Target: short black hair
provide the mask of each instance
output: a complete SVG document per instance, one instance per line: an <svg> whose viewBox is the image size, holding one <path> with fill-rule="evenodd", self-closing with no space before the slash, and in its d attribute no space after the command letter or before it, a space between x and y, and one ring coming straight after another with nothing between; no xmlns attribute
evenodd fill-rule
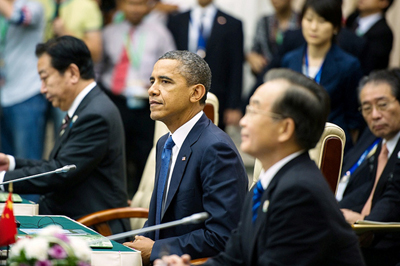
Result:
<svg viewBox="0 0 400 266"><path fill-rule="evenodd" d="M330 99L327 91L313 80L297 72L287 69L271 69L266 75L265 81L268 81L280 79L288 81L290 85L283 95L274 104L271 109L272 112L282 115L284 117L288 117L292 118L295 124L295 138L298 145L307 150L314 148L323 133L330 110Z"/></svg>
<svg viewBox="0 0 400 266"><path fill-rule="evenodd" d="M392 94L400 103L400 68L394 68L390 70L388 70L388 69L372 71L369 75L362 78L359 83L358 90L358 94L360 97L360 94L365 85L371 83L378 84L385 83L389 85L391 89Z"/></svg>
<svg viewBox="0 0 400 266"><path fill-rule="evenodd" d="M302 20L308 8L310 8L314 10L318 15L324 18L324 19L332 24L335 29L336 27L339 31L340 30L342 23L342 1L340 0L307 0L304 5L301 14L301 18Z"/></svg>
<svg viewBox="0 0 400 266"><path fill-rule="evenodd" d="M51 64L60 74L64 74L66 70L71 64L75 64L79 69L81 78L86 80L95 78L93 63L90 52L88 48L85 43L81 40L71 36L63 36L51 39L44 43L37 44L35 53L37 57L47 54L51 57Z"/></svg>
<svg viewBox="0 0 400 266"><path fill-rule="evenodd" d="M176 50L174 51L169 51L159 58L159 60L166 59L176 60L181 63L180 68L180 72L182 76L186 79L187 85L192 86L192 85L201 84L205 87L206 93L200 101L201 104L205 104L207 98L207 94L211 87L211 71L209 66L205 60L198 55L194 53L184 50Z"/></svg>

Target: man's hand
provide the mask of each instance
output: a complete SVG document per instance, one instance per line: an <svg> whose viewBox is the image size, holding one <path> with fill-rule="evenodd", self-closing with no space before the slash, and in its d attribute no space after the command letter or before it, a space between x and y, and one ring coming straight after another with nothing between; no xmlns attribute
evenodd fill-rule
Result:
<svg viewBox="0 0 400 266"><path fill-rule="evenodd" d="M9 159L7 155L3 153L0 153L0 171L8 171L9 169Z"/></svg>
<svg viewBox="0 0 400 266"><path fill-rule="evenodd" d="M350 224L354 224L357 220L363 220L364 218L364 216L359 213L353 211L348 209L341 209L342 212L344 216L346 221Z"/></svg>
<svg viewBox="0 0 400 266"><path fill-rule="evenodd" d="M154 264L152 265L157 266L189 266L190 264L191 257L188 255L186 254L181 257L180 257L176 255L167 256L163 256L162 259L155 260Z"/></svg>
<svg viewBox="0 0 400 266"><path fill-rule="evenodd" d="M143 266L150 265L150 257L154 243L154 241L149 238L148 238L141 236L135 236L135 240L132 242L126 242L122 244L126 246L133 248L137 250L141 251L142 260Z"/></svg>
<svg viewBox="0 0 400 266"><path fill-rule="evenodd" d="M250 66L252 71L256 74L262 73L261 72L268 63L268 61L261 55L255 52L251 52L247 54L246 59Z"/></svg>

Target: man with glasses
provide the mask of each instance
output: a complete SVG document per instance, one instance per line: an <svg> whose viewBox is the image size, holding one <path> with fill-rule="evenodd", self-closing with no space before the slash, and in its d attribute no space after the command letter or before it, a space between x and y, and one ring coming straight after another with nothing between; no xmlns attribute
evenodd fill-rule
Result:
<svg viewBox="0 0 400 266"><path fill-rule="evenodd" d="M314 147L322 134L329 111L329 97L325 89L301 74L287 69L275 69L268 72L266 82L257 89L251 98L245 115L240 121L242 138L241 149L260 160L265 171L260 176L260 180L247 195L241 215L238 228L233 231L224 251L214 258L207 261L205 265L219 265L223 266L242 265L264 266L283 265L364 265L358 246L357 239L341 213L333 194L320 171L308 155L308 150ZM153 265L189 265L189 255L181 256L169 256L157 261Z"/></svg>
<svg viewBox="0 0 400 266"><path fill-rule="evenodd" d="M361 105L360 110L369 128L351 152L344 158L343 171L344 175L341 180L337 195L343 213L347 221L352 224L359 220L369 220L385 222L400 222L400 209L397 205L400 201L400 171L394 171L400 155L400 146L399 142L400 134L400 69L384 70L375 71L361 80L359 88L359 98ZM369 263L369 255L374 253L373 258L391 258L399 261L400 257L397 251L399 244L394 248L380 241L374 248L365 250L367 264L375 265L375 263ZM377 260L377 266L382 261Z"/></svg>

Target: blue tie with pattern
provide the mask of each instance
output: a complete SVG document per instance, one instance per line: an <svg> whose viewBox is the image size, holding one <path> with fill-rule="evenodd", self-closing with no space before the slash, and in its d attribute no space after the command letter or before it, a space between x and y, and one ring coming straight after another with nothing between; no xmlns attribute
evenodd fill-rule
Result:
<svg viewBox="0 0 400 266"><path fill-rule="evenodd" d="M169 136L164 146L164 148L162 154L162 159L161 166L158 183L157 190L157 196L156 217L156 225L161 223L161 214L163 201L163 197L165 185L166 181L168 177L168 173L173 146L175 146L175 143L173 141L172 136ZM159 240L159 230L155 230L155 240Z"/></svg>
<svg viewBox="0 0 400 266"><path fill-rule="evenodd" d="M256 185L253 192L253 204L252 211L253 215L252 218L253 224L256 220L257 216L257 212L259 207L261 203L261 198L263 194L264 190L263 185L262 187L261 181L257 181Z"/></svg>

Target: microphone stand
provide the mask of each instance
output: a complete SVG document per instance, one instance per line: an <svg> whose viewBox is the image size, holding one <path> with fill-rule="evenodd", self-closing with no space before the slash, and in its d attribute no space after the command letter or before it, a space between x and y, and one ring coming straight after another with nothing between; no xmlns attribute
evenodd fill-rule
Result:
<svg viewBox="0 0 400 266"><path fill-rule="evenodd" d="M200 212L202 213L197 213L187 217L182 218L182 219L170 222L152 226L140 229L130 231L117 234L106 237L110 240L114 240L128 237L153 231L185 224L194 224L199 223L203 221L209 217L209 214L206 212Z"/></svg>
<svg viewBox="0 0 400 266"><path fill-rule="evenodd" d="M74 165L68 165L63 167L52 171L47 172L29 176L12 180L7 181L0 183L0 186L5 184L18 182L30 179L55 173L59 174L60 173L64 173L70 171L68 170L72 170L76 169L76 166Z"/></svg>

